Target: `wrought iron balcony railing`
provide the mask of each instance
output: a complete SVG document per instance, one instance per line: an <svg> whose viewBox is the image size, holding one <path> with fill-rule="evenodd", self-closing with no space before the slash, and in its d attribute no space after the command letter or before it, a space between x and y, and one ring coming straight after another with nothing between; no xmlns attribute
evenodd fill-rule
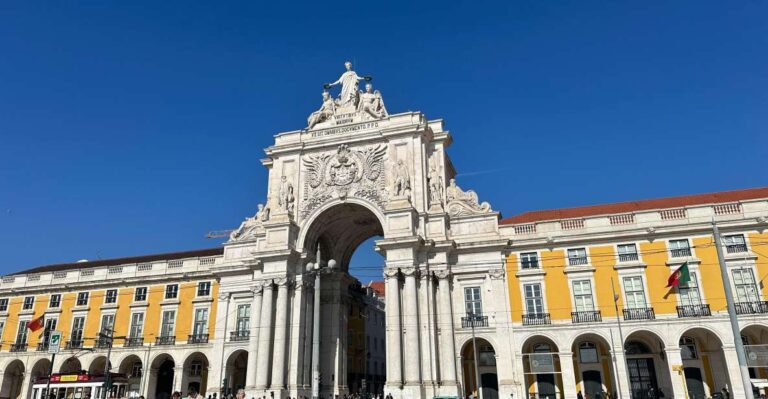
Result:
<svg viewBox="0 0 768 399"><path fill-rule="evenodd" d="M726 252L730 254L733 253L742 253L747 252L747 248L746 244L729 244L731 245L726 245Z"/></svg>
<svg viewBox="0 0 768 399"><path fill-rule="evenodd" d="M250 331L248 330L238 330L234 331L230 331L230 341L232 342L245 341L249 340L250 335Z"/></svg>
<svg viewBox="0 0 768 399"><path fill-rule="evenodd" d="M523 325L547 325L551 324L550 313L532 313L530 314L523 314Z"/></svg>
<svg viewBox="0 0 768 399"><path fill-rule="evenodd" d="M685 317L704 317L711 316L711 312L709 304L696 304L692 305L687 305L677 306L678 317L682 318Z"/></svg>
<svg viewBox="0 0 768 399"><path fill-rule="evenodd" d="M126 338L124 343L124 347L136 347L143 346L145 340L141 337L135 338L137 337L129 337L127 338Z"/></svg>
<svg viewBox="0 0 768 399"><path fill-rule="evenodd" d="M572 323L589 323L602 322L601 312L599 311L582 311L572 312Z"/></svg>
<svg viewBox="0 0 768 399"><path fill-rule="evenodd" d="M768 301L753 301L751 302L741 302L735 303L735 307L737 315L754 314L763 314L768 313Z"/></svg>
<svg viewBox="0 0 768 399"><path fill-rule="evenodd" d="M112 345L111 340L103 338L100 338L95 341L95 348L100 349L107 349L111 347Z"/></svg>
<svg viewBox="0 0 768 399"><path fill-rule="evenodd" d="M681 248L677 249L671 249L670 252L670 256L674 258L685 257L689 257L691 256L691 252L690 248Z"/></svg>
<svg viewBox="0 0 768 399"><path fill-rule="evenodd" d="M623 310L624 320L655 320L655 313L653 308L631 308Z"/></svg>
<svg viewBox="0 0 768 399"><path fill-rule="evenodd" d="M470 328L474 327L475 328L488 327L488 317L480 314L468 314L464 317L462 317L462 328Z"/></svg>
<svg viewBox="0 0 768 399"><path fill-rule="evenodd" d="M13 343L10 348L10 352L26 352L28 347L28 343Z"/></svg>
<svg viewBox="0 0 768 399"><path fill-rule="evenodd" d="M156 341L155 345L175 345L175 336L159 336L161 337L156 337Z"/></svg>
<svg viewBox="0 0 768 399"><path fill-rule="evenodd" d="M84 342L81 338L80 340L72 340L68 341L65 345L66 349L82 349L83 347Z"/></svg>
<svg viewBox="0 0 768 399"><path fill-rule="evenodd" d="M43 352L47 351L49 347L47 342L39 342L37 346L37 351L39 352Z"/></svg>
<svg viewBox="0 0 768 399"><path fill-rule="evenodd" d="M638 254L636 253L626 253L624 254L619 254L619 261L622 262L627 262L638 261L639 259Z"/></svg>
<svg viewBox="0 0 768 399"><path fill-rule="evenodd" d="M573 266L582 265L587 265L588 263L588 258L586 257L570 257L568 258L569 262L569 265Z"/></svg>
<svg viewBox="0 0 768 399"><path fill-rule="evenodd" d="M194 334L188 336L188 344L201 344L208 343L209 339L209 335L207 334Z"/></svg>

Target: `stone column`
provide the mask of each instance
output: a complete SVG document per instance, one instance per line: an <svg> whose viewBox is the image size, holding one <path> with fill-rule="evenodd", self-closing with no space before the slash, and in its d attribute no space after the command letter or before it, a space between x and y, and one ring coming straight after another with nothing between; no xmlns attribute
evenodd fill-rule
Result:
<svg viewBox="0 0 768 399"><path fill-rule="evenodd" d="M722 349L728 373L727 372L729 384L728 386L730 390L731 398L740 398L745 397L744 388L741 379L740 369L738 361L738 357L736 352L735 345L724 345Z"/></svg>
<svg viewBox="0 0 768 399"><path fill-rule="evenodd" d="M287 278L281 278L275 282L278 286L278 291L276 307L276 314L274 328L275 332L274 343L274 354L273 358L272 371L271 389L276 390L280 390L285 389L286 351L288 326L289 322L288 317L288 303L289 299L288 294L289 286L289 282Z"/></svg>
<svg viewBox="0 0 768 399"><path fill-rule="evenodd" d="M288 357L289 361L287 386L290 391L288 396L298 396L297 390L303 383L304 345L304 325L302 321L305 316L307 305L305 297L308 282L302 278L307 277L312 278L311 274L310 276L304 276L299 280L295 280L290 314L291 324L289 331Z"/></svg>
<svg viewBox="0 0 768 399"><path fill-rule="evenodd" d="M667 347L664 349L666 356L666 362L671 381L673 391L671 396L677 398L685 398L687 395L683 380L685 378L681 368L680 372L672 369L676 366L682 367L681 349L676 346L674 347Z"/></svg>
<svg viewBox="0 0 768 399"><path fill-rule="evenodd" d="M174 368L173 387L173 391L183 392L182 384L184 372L183 365L181 365L177 364Z"/></svg>
<svg viewBox="0 0 768 399"><path fill-rule="evenodd" d="M312 359L312 348L314 313L314 283L309 283L308 281L304 283L307 285L307 290L305 294L305 300L306 306L304 322L304 353L302 367L302 371L303 375L302 380L303 381L302 385L305 389L311 387L312 379L311 375Z"/></svg>
<svg viewBox="0 0 768 399"><path fill-rule="evenodd" d="M262 282L257 282L251 289L253 296L251 307L249 340L248 349L248 361L246 373L246 391L251 396L255 396L256 382L256 374L258 354L260 325L260 320L262 303L264 286Z"/></svg>
<svg viewBox="0 0 768 399"><path fill-rule="evenodd" d="M265 283L263 290L262 306L260 327L256 376L256 390L266 390L269 382L269 373L271 366L272 331L273 329L272 319L273 309L273 294L274 288L271 281Z"/></svg>
<svg viewBox="0 0 768 399"><path fill-rule="evenodd" d="M440 377L442 386L453 386L457 385L456 365L456 356L452 306L450 294L450 272L446 270L441 270L434 273L438 279L438 309L440 328L440 340L439 344L440 364Z"/></svg>
<svg viewBox="0 0 768 399"><path fill-rule="evenodd" d="M626 358L624 352L620 346L612 349L611 352L612 371L615 364L615 374L613 381L614 387L610 389L613 393L617 389L619 384L621 387L621 397L630 398L630 389L628 375ZM617 339L617 344L620 344ZM615 363L613 361L615 357ZM615 397L617 395L611 395Z"/></svg>
<svg viewBox="0 0 768 399"><path fill-rule="evenodd" d="M33 374L29 371L27 371L23 373L22 384L19 398L23 399L29 397L29 390L31 386L32 383L31 378L31 374Z"/></svg>
<svg viewBox="0 0 768 399"><path fill-rule="evenodd" d="M563 392L563 399L577 399L576 390L576 381L573 360L573 353L569 352L559 352L558 354L560 362L561 373Z"/></svg>
<svg viewBox="0 0 768 399"><path fill-rule="evenodd" d="M402 350L401 346L402 336L402 330L400 308L400 290L398 277L399 273L397 269L385 269L384 273L386 286L385 289L386 328L387 338L386 346L387 352L386 360L387 374L387 385L391 388L401 389L403 383L402 374Z"/></svg>
<svg viewBox="0 0 768 399"><path fill-rule="evenodd" d="M418 301L416 282L416 276L418 272L413 266L402 270L405 277L403 296L404 308L403 327L405 342L405 385L420 385L420 352L419 334Z"/></svg>

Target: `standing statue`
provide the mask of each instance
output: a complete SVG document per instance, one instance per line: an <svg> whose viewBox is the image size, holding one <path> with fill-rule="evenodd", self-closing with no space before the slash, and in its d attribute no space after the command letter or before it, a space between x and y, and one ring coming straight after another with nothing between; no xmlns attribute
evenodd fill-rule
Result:
<svg viewBox="0 0 768 399"><path fill-rule="evenodd" d="M319 110L312 113L308 118L308 129L312 129L316 124L329 120L334 114L335 110L335 103L328 92L324 91L322 94L323 102Z"/></svg>
<svg viewBox="0 0 768 399"><path fill-rule="evenodd" d="M365 92L361 92L359 96L358 112L361 112L370 116L376 119L380 119L388 116L381 94L378 90L374 91L371 83L367 83L365 87L366 88Z"/></svg>
<svg viewBox="0 0 768 399"><path fill-rule="evenodd" d="M358 103L359 80L364 80L369 81L373 78L369 76L360 77L352 68L352 63L348 61L344 63L347 72L344 72L338 80L332 83L325 84L324 87L326 90L333 86L340 85L342 86L339 98L339 106L342 107L352 106L356 107Z"/></svg>
<svg viewBox="0 0 768 399"><path fill-rule="evenodd" d="M428 179L430 192L430 202L442 205L443 201L443 189L442 180L440 175L435 167L431 167L428 175Z"/></svg>
<svg viewBox="0 0 768 399"><path fill-rule="evenodd" d="M409 198L411 189L409 172L406 166L402 160L398 160L398 161L394 168L394 172L393 193L395 197L404 197Z"/></svg>
<svg viewBox="0 0 768 399"><path fill-rule="evenodd" d="M281 210L288 212L288 213L292 212L293 203L295 202L294 191L292 184L287 181L287 176L281 176L281 182L279 187L278 196L278 204Z"/></svg>

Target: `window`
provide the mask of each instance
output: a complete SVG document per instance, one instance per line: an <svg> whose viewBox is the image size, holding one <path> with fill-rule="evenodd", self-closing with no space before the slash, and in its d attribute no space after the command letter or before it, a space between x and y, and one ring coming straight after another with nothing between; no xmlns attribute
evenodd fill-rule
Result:
<svg viewBox="0 0 768 399"><path fill-rule="evenodd" d="M193 376L201 376L202 372L202 366L203 366L201 361L192 361L190 367L190 375Z"/></svg>
<svg viewBox="0 0 768 399"><path fill-rule="evenodd" d="M743 269L736 269L732 270L737 302L756 302L759 300L759 296L752 269L745 268Z"/></svg>
<svg viewBox="0 0 768 399"><path fill-rule="evenodd" d="M4 312L7 311L9 300L8 298L0 298L0 311Z"/></svg>
<svg viewBox="0 0 768 399"><path fill-rule="evenodd" d="M744 235L738 234L740 235L729 235L723 237L723 244L725 245L727 253L740 253L747 252L747 247Z"/></svg>
<svg viewBox="0 0 768 399"><path fill-rule="evenodd" d="M250 329L250 304L240 304L237 309L237 313L236 330L238 333L238 335L243 334Z"/></svg>
<svg viewBox="0 0 768 399"><path fill-rule="evenodd" d="M165 299L176 299L178 296L178 285L176 284L170 284L166 286L165 295Z"/></svg>
<svg viewBox="0 0 768 399"><path fill-rule="evenodd" d="M569 265L573 266L578 265L586 265L588 262L586 250L585 248L577 248L573 249L568 249L568 259Z"/></svg>
<svg viewBox="0 0 768 399"><path fill-rule="evenodd" d="M79 306L86 306L88 303L89 293L87 292L79 292L77 296L76 305Z"/></svg>
<svg viewBox="0 0 768 399"><path fill-rule="evenodd" d="M639 261L636 244L623 244L617 246L618 258L619 262L624 262Z"/></svg>
<svg viewBox="0 0 768 399"><path fill-rule="evenodd" d="M115 315L113 314L104 314L103 316L102 314L101 325L101 332L108 335L114 328Z"/></svg>
<svg viewBox="0 0 768 399"><path fill-rule="evenodd" d="M598 363L599 361L597 348L595 344L591 342L584 342L579 345L579 355L580 363Z"/></svg>
<svg viewBox="0 0 768 399"><path fill-rule="evenodd" d="M115 289L111 289L106 291L105 302L105 304L113 304L117 302L117 295L118 291Z"/></svg>
<svg viewBox="0 0 768 399"><path fill-rule="evenodd" d="M132 364L132 366L130 378L134 378L141 377L142 375L142 364L140 361L136 361L136 362Z"/></svg>
<svg viewBox="0 0 768 399"><path fill-rule="evenodd" d="M82 344L83 336L84 323L85 319L84 317L75 317L73 320L72 328L70 337L70 341L77 344L72 346L76 347Z"/></svg>
<svg viewBox="0 0 768 399"><path fill-rule="evenodd" d="M520 253L521 265L521 269L539 269L538 258L538 254L535 252L528 253Z"/></svg>
<svg viewBox="0 0 768 399"><path fill-rule="evenodd" d="M143 334L144 313L133 313L131 319L131 325L130 329L129 338L135 339L142 338Z"/></svg>
<svg viewBox="0 0 768 399"><path fill-rule="evenodd" d="M577 312L593 311L594 307L590 280L580 280L576 281L573 281L573 291L575 307Z"/></svg>
<svg viewBox="0 0 768 399"><path fill-rule="evenodd" d="M209 282L199 282L198 285L197 292L197 296L200 297L210 296L211 283Z"/></svg>
<svg viewBox="0 0 768 399"><path fill-rule="evenodd" d="M701 302L696 273L694 272L690 272L690 279L687 283L681 284L678 288L681 306L701 305Z"/></svg>
<svg viewBox="0 0 768 399"><path fill-rule="evenodd" d="M147 297L147 287L137 287L135 290L134 297L134 301L139 302L146 301Z"/></svg>
<svg viewBox="0 0 768 399"><path fill-rule="evenodd" d="M626 302L625 307L631 309L637 309L646 308L646 303L643 284L642 277L638 276L633 276L631 277L624 277L624 287L626 298Z"/></svg>
<svg viewBox="0 0 768 399"><path fill-rule="evenodd" d="M50 298L49 303L49 307L52 308L58 308L60 307L61 299L61 295L59 294L52 294Z"/></svg>
<svg viewBox="0 0 768 399"><path fill-rule="evenodd" d="M174 335L175 311L164 311L162 315L161 337L170 337Z"/></svg>
<svg viewBox="0 0 768 399"><path fill-rule="evenodd" d="M51 332L56 330L57 323L57 319L46 319L44 328L40 342L46 347L48 347Z"/></svg>
<svg viewBox="0 0 768 399"><path fill-rule="evenodd" d="M541 289L541 285L537 283L535 284L528 284L524 285L525 302L526 308L526 313L531 314L540 314L544 312L543 305L543 301Z"/></svg>
<svg viewBox="0 0 768 399"><path fill-rule="evenodd" d="M24 298L22 310L29 310L33 309L34 305L34 296L28 296Z"/></svg>
<svg viewBox="0 0 768 399"><path fill-rule="evenodd" d="M16 339L15 344L20 345L25 345L27 342L27 330L28 332L27 325L28 321L19 321L19 322Z"/></svg>
<svg viewBox="0 0 768 399"><path fill-rule="evenodd" d="M684 336L680 338L679 345L681 349L681 354L682 360L693 360L698 358L697 351L694 339L688 336Z"/></svg>
<svg viewBox="0 0 768 399"><path fill-rule="evenodd" d="M194 336L200 336L206 334L207 330L208 318L208 309L207 308L203 309L195 309L195 318L193 332Z"/></svg>
<svg viewBox="0 0 768 399"><path fill-rule="evenodd" d="M670 256L673 257L687 257L691 256L691 252L689 243L687 239L680 240L669 240Z"/></svg>
<svg viewBox="0 0 768 399"><path fill-rule="evenodd" d="M480 287L467 287L464 289L465 295L465 307L467 315L473 315L482 316L482 303L480 291Z"/></svg>

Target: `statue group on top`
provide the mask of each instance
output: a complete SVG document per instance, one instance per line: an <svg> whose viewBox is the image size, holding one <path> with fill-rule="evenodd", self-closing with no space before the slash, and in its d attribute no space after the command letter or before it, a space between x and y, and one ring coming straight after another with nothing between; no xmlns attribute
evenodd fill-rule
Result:
<svg viewBox="0 0 768 399"><path fill-rule="evenodd" d="M363 80L369 82L373 79L369 76L359 76L352 68L351 62L347 61L345 65L346 71L335 82L323 84L324 90L322 94L323 102L320 108L308 117L308 129L312 129L318 124L332 120L336 114L359 114L361 120L381 119L388 116L381 93L373 88L372 83L366 83L364 92L359 89L359 82ZM334 99L328 91L333 86L342 86L338 98Z"/></svg>

